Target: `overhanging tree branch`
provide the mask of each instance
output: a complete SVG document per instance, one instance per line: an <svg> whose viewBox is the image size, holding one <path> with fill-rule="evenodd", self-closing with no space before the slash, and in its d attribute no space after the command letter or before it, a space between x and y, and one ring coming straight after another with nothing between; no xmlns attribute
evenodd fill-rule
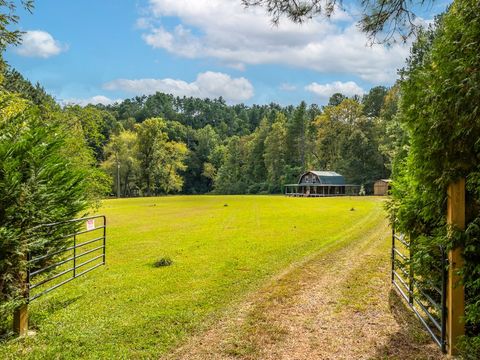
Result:
<svg viewBox="0 0 480 360"><path fill-rule="evenodd" d="M361 30L366 33L372 42L389 43L399 41L405 41L418 30L419 24L415 22L416 16L412 9L424 6L427 2L431 3L436 0L420 0L416 1L408 0L360 0L360 3L363 8L363 13L358 25ZM267 13L271 16L272 21L276 26L282 17L286 17L295 23L303 23L311 19L316 16L321 16L330 17L337 9L342 7L343 0L241 0L245 7L259 6L265 8Z"/></svg>

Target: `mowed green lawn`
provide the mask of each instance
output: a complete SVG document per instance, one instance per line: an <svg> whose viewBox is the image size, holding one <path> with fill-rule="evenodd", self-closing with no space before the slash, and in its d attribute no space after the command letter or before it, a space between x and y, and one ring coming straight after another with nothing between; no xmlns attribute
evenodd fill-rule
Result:
<svg viewBox="0 0 480 360"><path fill-rule="evenodd" d="M189 336L207 327L285 268L314 254L333 251L357 238L370 229L384 223L385 219L381 198L366 197L324 198L288 198L281 196L174 196L170 197L106 200L99 212L106 215L108 220L107 265L96 270L36 300L30 305L31 325L37 335L21 339L11 339L0 344L0 358L106 358L156 358L177 346ZM167 255L175 262L171 266L155 268L153 262Z"/></svg>

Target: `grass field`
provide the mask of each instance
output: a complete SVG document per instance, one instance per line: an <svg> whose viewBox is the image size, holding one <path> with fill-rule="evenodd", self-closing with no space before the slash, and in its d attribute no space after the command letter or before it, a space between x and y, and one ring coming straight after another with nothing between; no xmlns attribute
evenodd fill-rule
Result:
<svg viewBox="0 0 480 360"><path fill-rule="evenodd" d="M280 196L175 196L173 197L106 200L99 212L106 215L108 220L107 265L76 280L33 302L30 307L31 325L36 331L36 336L19 339L9 339L0 344L0 358L147 358L155 358L170 351L188 337L206 328L247 296L253 293L274 276L292 264L319 253L328 253L345 245L363 233L386 222L381 198L362 197L342 198L288 198ZM172 266L156 268L152 263L166 255L173 260Z"/></svg>

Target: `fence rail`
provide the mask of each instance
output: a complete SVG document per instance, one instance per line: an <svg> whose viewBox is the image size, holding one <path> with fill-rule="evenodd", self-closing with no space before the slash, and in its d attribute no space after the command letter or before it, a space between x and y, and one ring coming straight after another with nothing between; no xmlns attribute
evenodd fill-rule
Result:
<svg viewBox="0 0 480 360"><path fill-rule="evenodd" d="M27 302L30 302L79 277L105 264L106 256L106 229L107 225L105 216L100 215L41 225L32 230L31 236L34 240L28 246L34 250L36 244L41 243L43 236L47 235L51 242L59 241L60 248L45 254L32 254L32 250L28 254L27 289ZM82 230L82 225L86 227Z"/></svg>
<svg viewBox="0 0 480 360"><path fill-rule="evenodd" d="M443 247L440 247L440 252L439 267L435 267L434 270L438 271L441 278L441 287L436 286L430 279L426 279L415 275L412 260L412 254L413 250L409 239L403 234L397 234L393 228L392 233L392 243L391 258L392 262L391 277L392 284L407 303L421 323L444 353L446 352L446 331L447 309L446 303L447 297L448 261Z"/></svg>

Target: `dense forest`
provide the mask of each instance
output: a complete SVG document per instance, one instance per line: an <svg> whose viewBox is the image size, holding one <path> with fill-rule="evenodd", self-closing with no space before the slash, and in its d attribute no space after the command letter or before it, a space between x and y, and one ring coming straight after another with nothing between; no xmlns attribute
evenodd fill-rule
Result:
<svg viewBox="0 0 480 360"><path fill-rule="evenodd" d="M15 70L9 68L5 73L4 87L10 91L20 93L37 104L54 108L64 122L77 124L96 163L110 178L111 190L109 194L117 196L144 196L174 193L197 194L207 193L238 194L280 193L283 184L295 182L303 171L313 169L336 171L344 175L348 183L364 185L368 191L375 180L389 177L397 128L392 120L396 112L398 96L397 88L374 87L363 97L348 98L338 93L333 95L325 107L303 102L296 106L281 106L277 104L247 106L243 104L229 105L221 98L213 99L183 98L161 93L129 99L109 106L97 105L67 105L62 108L39 85L33 86Z"/></svg>

